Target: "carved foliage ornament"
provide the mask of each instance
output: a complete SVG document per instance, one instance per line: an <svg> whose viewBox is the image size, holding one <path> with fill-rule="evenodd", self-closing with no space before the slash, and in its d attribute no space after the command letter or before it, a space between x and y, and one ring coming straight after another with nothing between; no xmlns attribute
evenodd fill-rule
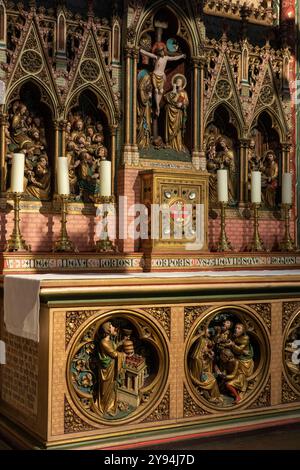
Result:
<svg viewBox="0 0 300 470"><path fill-rule="evenodd" d="M183 400L183 407L184 407L183 411L184 417L188 418L191 417L204 415L209 414L206 410L199 406L191 396L188 391L185 385L184 387Z"/></svg>

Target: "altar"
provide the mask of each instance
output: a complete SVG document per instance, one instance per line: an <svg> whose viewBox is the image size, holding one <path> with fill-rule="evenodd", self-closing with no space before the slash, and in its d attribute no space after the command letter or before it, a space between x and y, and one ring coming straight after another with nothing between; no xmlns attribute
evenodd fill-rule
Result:
<svg viewBox="0 0 300 470"><path fill-rule="evenodd" d="M6 366L1 369L1 400L0 409L2 433L19 448L75 449L96 449L176 437L246 429L292 422L300 419L299 404L299 341L295 344L299 329L300 301L299 291L300 271L240 271L178 273L75 275L12 275L7 277L6 315L1 309L1 336L6 342ZM208 339L205 332L209 329L212 341L227 320L232 330L242 323L253 350L253 368L238 402L222 386L221 381L217 380L220 391L216 397L195 375L199 346ZM129 383L129 376L119 387L116 412L111 414L98 407L101 367L98 354L101 328L110 323L118 328L118 336L130 337L134 351L128 371L144 369L142 379ZM36 336L34 340L28 338L28 328L10 333L15 308L20 309L22 298L9 294L10 283L18 293L18 287L36 292L35 307L31 304L27 314L38 317L38 328L34 321L24 322ZM136 400L129 397L124 389L135 391Z"/></svg>
<svg viewBox="0 0 300 470"><path fill-rule="evenodd" d="M200 435L210 435L261 428L300 420L300 345L299 154L300 117L294 97L299 65L295 25L298 21L294 2L220 2L121 0L110 2L58 0L53 7L41 0L15 4L0 0L0 437L17 449L98 449L127 446Z"/></svg>

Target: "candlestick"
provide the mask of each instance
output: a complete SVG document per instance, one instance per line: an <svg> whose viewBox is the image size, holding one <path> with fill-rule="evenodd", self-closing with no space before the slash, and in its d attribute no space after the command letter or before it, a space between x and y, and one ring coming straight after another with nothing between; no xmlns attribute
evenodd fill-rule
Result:
<svg viewBox="0 0 300 470"><path fill-rule="evenodd" d="M69 195L70 193L69 171L68 164L68 158L66 157L59 157L58 160L57 171L58 193L58 194L63 195Z"/></svg>
<svg viewBox="0 0 300 470"><path fill-rule="evenodd" d="M253 203L252 206L253 206L254 218L254 230L252 243L251 243L249 251L254 252L265 251L265 248L262 240L259 233L259 217L258 210L261 204L257 203Z"/></svg>
<svg viewBox="0 0 300 470"><path fill-rule="evenodd" d="M11 176L11 186L10 191L13 193L23 193L24 191L24 179L25 159L25 155L22 153L16 153L14 154L13 155L12 161Z"/></svg>
<svg viewBox="0 0 300 470"><path fill-rule="evenodd" d="M219 252L232 251L232 247L230 242L227 237L226 232L226 207L227 203L222 201L221 202L221 230L217 251ZM227 174L227 170L225 170L226 172Z"/></svg>
<svg viewBox="0 0 300 470"><path fill-rule="evenodd" d="M228 171L223 169L221 169L217 171L217 185L218 201L222 203L222 202L227 203L228 201Z"/></svg>
<svg viewBox="0 0 300 470"><path fill-rule="evenodd" d="M112 192L111 183L111 162L107 160L100 160L100 196L105 197L110 197Z"/></svg>
<svg viewBox="0 0 300 470"><path fill-rule="evenodd" d="M60 236L57 242L55 242L53 249L54 252L72 252L76 251L74 246L68 235L66 226L67 222L67 204L69 196L64 194L60 194L61 204L61 227Z"/></svg>
<svg viewBox="0 0 300 470"><path fill-rule="evenodd" d="M108 204L110 204L114 202L114 196L100 196L96 198L95 202L98 203L103 204L104 206L103 221L104 221L101 239L97 240L95 248L97 253L110 252L115 252L116 248L111 240L110 240L108 232L108 219L109 211Z"/></svg>
<svg viewBox="0 0 300 470"><path fill-rule="evenodd" d="M260 205L261 203L261 172L257 171L252 171L251 176L251 200L252 204L256 204Z"/></svg>
<svg viewBox="0 0 300 470"><path fill-rule="evenodd" d="M12 194L14 201L14 226L13 231L10 238L7 243L5 249L6 252L15 252L30 251L31 249L29 245L27 245L21 234L19 223L20 225L20 201L23 193L15 192Z"/></svg>
<svg viewBox="0 0 300 470"><path fill-rule="evenodd" d="M280 244L280 250L284 252L287 252L296 251L296 247L294 242L290 235L290 211L291 205L287 203L283 203L282 206L284 210L285 231L285 234L283 240Z"/></svg>
<svg viewBox="0 0 300 470"><path fill-rule="evenodd" d="M284 173L282 179L282 204L291 206L292 204L292 174L290 173Z"/></svg>

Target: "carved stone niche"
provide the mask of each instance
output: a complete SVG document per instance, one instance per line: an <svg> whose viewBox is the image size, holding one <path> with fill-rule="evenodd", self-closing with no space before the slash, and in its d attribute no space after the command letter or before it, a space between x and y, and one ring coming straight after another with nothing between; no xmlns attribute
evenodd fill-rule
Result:
<svg viewBox="0 0 300 470"><path fill-rule="evenodd" d="M140 173L142 184L141 200L148 211L147 222L142 239L142 250L148 253L156 251L178 252L193 251L207 251L208 215L208 181L209 175L205 173L198 174L190 171L180 170L173 170L172 174L162 170L151 170Z"/></svg>
<svg viewBox="0 0 300 470"><path fill-rule="evenodd" d="M169 356L165 338L159 326L152 320L137 312L120 311L103 314L80 327L76 336L73 336L67 363L66 375L70 396L82 419L88 419L96 424L111 426L147 418L153 411L164 394L169 371Z"/></svg>
<svg viewBox="0 0 300 470"><path fill-rule="evenodd" d="M185 371L188 388L196 403L207 410L222 411L249 407L259 396L268 381L270 354L270 348L267 329L258 316L252 312L242 308L225 306L202 316L191 331L187 339L185 362Z"/></svg>
<svg viewBox="0 0 300 470"><path fill-rule="evenodd" d="M298 400L300 400L300 312L298 311L290 320L287 326L285 331L283 345L284 345L283 356L283 360L285 376L289 385L298 397Z"/></svg>

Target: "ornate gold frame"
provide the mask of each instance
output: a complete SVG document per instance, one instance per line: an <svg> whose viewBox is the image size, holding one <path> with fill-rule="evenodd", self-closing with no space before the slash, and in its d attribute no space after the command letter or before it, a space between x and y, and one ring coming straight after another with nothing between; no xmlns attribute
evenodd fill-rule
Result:
<svg viewBox="0 0 300 470"><path fill-rule="evenodd" d="M83 323L77 331L75 336L72 339L71 345L66 352L67 356L66 367L67 386L70 396L72 405L83 417L88 418L89 422L97 425L118 426L131 423L133 421L137 421L141 418L145 419L152 411L166 392L168 386L169 366L169 352L168 341L162 328L150 317L146 317L143 313L132 310L118 309L114 309L110 311L100 313L100 319L91 318L88 322ZM96 415L93 415L79 406L77 397L71 382L70 371L71 360L78 349L78 339L83 336L84 331L89 329L93 323L97 324L96 331L104 321L108 321L111 317L119 314L122 318L127 319L134 324L137 330L141 332L141 326L139 321L142 320L149 325L156 337L160 342L157 343L152 339L144 334L144 339L149 341L156 349L160 363L164 367L159 367L157 375L154 380L149 386L144 388L142 392L146 393L152 390L151 396L144 406L140 405L141 406L127 417L115 420L109 420L101 419L100 415L95 419Z"/></svg>
<svg viewBox="0 0 300 470"><path fill-rule="evenodd" d="M258 397L265 386L266 386L270 373L271 348L270 343L270 334L265 325L258 315L246 306L229 305L215 306L212 310L204 311L199 317L189 332L185 344L184 364L185 378L186 379L185 384L190 394L196 402L203 408L210 412L232 412L247 408ZM258 366L255 371L256 376L262 372L262 379L260 382L241 403L229 408L216 405L210 403L206 400L201 399L201 397L195 393L195 388L189 376L188 361L188 356L192 345L196 330L203 324L204 329L217 313L226 310L232 310L237 312L237 314L242 313L246 314L259 326L261 334L259 338L256 334L255 336L259 343L260 349L260 360ZM265 355L265 361L262 360Z"/></svg>
<svg viewBox="0 0 300 470"><path fill-rule="evenodd" d="M285 328L283 333L282 350L282 362L283 366L282 371L285 378L287 382L291 388L296 394L297 395L299 395L300 391L300 383L298 389L295 385L291 379L291 377L290 373L288 373L286 361L286 346L287 340L292 330L291 329L292 325L298 316L299 316L299 323L300 321L300 309L296 309L296 310L289 320ZM300 370L299 373L300 375Z"/></svg>

